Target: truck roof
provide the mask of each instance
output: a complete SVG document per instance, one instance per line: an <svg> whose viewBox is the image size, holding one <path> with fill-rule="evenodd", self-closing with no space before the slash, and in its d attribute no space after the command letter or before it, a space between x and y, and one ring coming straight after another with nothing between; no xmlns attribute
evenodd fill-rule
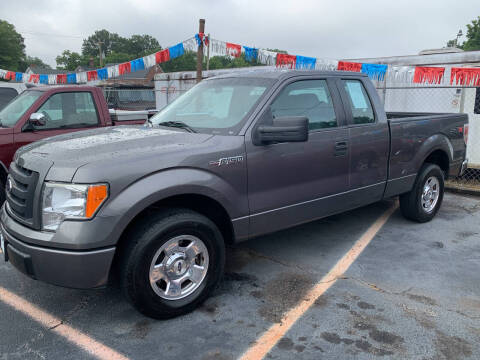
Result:
<svg viewBox="0 0 480 360"><path fill-rule="evenodd" d="M48 91L56 89L61 89L67 92L73 91L84 90L89 90L97 88L93 86L81 85L74 85L70 86L66 85L46 85L44 86L39 86L31 88L30 89L30 90L41 91Z"/></svg>
<svg viewBox="0 0 480 360"><path fill-rule="evenodd" d="M257 69L249 71L242 71L219 75L204 80L223 78L263 78L276 79L281 80L293 77L305 75L312 76L339 76L343 77L348 76L362 77L366 77L367 75L359 72L337 71L323 71L301 70L268 70Z"/></svg>

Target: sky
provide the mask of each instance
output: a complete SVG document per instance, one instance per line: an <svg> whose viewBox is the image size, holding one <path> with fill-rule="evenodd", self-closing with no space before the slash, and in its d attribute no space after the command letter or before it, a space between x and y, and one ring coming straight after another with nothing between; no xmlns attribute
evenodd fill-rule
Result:
<svg viewBox="0 0 480 360"><path fill-rule="evenodd" d="M356 0L279 0L275 1L267 0L205 0L201 1L183 0L84 0L80 1L68 0L21 0L14 1L0 0L0 18L13 24L24 37L27 55L38 57L53 67L57 66L54 58L66 49L81 52L82 41L96 30L105 29L125 37L135 34L148 34L156 37L162 47L172 46L198 33L198 20L203 17L206 21L206 32L216 39L259 48L277 48L285 50L292 54L332 59L340 59L418 54L420 50L444 47L449 39L454 39L459 29L466 33L466 25L480 15L480 0L474 0L394 0Z"/></svg>

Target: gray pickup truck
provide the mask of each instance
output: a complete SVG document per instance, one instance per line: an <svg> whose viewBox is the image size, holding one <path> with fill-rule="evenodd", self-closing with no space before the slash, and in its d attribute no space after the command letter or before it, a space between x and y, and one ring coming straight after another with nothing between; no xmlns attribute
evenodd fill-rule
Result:
<svg viewBox="0 0 480 360"><path fill-rule="evenodd" d="M469 119L463 114L385 113L372 82L363 74L343 72L255 71L207 79L197 85L164 109L143 126L119 126L65 134L24 146L18 150L10 167L0 225L1 241L5 259L22 272L35 279L66 287L93 288L105 286L112 277L121 285L127 297L139 311L154 318L167 318L190 311L205 299L219 281L224 268L225 246L399 195L402 213L408 218L420 222L430 221L441 207L445 177L459 175L465 167L465 131Z"/></svg>

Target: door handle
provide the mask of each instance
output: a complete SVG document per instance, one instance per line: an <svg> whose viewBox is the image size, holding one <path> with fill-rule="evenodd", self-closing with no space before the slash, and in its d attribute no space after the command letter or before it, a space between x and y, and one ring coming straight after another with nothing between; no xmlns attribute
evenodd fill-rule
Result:
<svg viewBox="0 0 480 360"><path fill-rule="evenodd" d="M344 156L347 154L348 150L348 142L346 141L340 141L335 143L335 148L334 155L337 156Z"/></svg>

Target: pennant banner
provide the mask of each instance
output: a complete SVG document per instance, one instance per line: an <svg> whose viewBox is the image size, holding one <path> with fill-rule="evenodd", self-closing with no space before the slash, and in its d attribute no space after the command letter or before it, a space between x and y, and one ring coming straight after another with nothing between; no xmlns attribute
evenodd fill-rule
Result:
<svg viewBox="0 0 480 360"><path fill-rule="evenodd" d="M316 58L300 56L298 54L296 57L296 61L295 63L296 69L303 70L314 70L315 68L316 62Z"/></svg>
<svg viewBox="0 0 480 360"><path fill-rule="evenodd" d="M413 80L415 69L415 67L411 66L391 66L388 71L388 77L389 79L393 79L393 81L401 83L411 83Z"/></svg>
<svg viewBox="0 0 480 360"><path fill-rule="evenodd" d="M480 68L459 68L451 67L450 86L455 82L456 85L465 85L480 86Z"/></svg>
<svg viewBox="0 0 480 360"><path fill-rule="evenodd" d="M413 81L415 83L440 84L444 76L445 68L437 67L424 67L416 66L415 69Z"/></svg>
<svg viewBox="0 0 480 360"><path fill-rule="evenodd" d="M363 63L361 68L361 72L367 74L371 79L379 81L383 81L388 67L387 65L377 64L373 64Z"/></svg>
<svg viewBox="0 0 480 360"><path fill-rule="evenodd" d="M360 72L362 68L362 64L361 63L351 62L339 61L338 64L338 70L345 71Z"/></svg>

